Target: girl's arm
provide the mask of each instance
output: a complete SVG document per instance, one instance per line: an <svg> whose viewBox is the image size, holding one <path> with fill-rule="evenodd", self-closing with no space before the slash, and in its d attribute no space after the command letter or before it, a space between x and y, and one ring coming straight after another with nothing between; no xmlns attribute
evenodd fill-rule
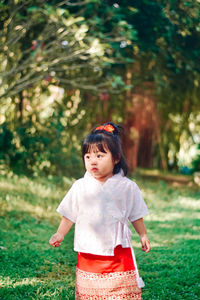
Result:
<svg viewBox="0 0 200 300"><path fill-rule="evenodd" d="M53 235L52 236L49 241L50 245L54 247L59 247L65 236L68 232L74 223L68 219L63 216L61 220L60 224L56 233Z"/></svg>
<svg viewBox="0 0 200 300"><path fill-rule="evenodd" d="M144 224L143 218L140 218L140 219L133 221L132 224L138 234L139 234L141 243L142 245L142 250L146 252L149 252L150 250L151 249L149 240L147 235L146 228Z"/></svg>

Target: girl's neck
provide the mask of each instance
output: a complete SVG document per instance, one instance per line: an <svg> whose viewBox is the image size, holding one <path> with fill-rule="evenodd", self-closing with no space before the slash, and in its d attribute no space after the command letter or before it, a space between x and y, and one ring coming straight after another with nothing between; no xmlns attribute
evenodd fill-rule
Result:
<svg viewBox="0 0 200 300"><path fill-rule="evenodd" d="M113 174L108 174L110 175L102 177L98 178L100 177L96 178L94 177L96 176L90 175L101 184L103 185L107 180L113 176Z"/></svg>

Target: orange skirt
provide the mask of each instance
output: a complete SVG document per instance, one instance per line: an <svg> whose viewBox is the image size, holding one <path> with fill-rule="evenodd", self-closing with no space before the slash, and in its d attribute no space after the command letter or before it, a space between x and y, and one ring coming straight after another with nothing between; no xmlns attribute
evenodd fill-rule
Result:
<svg viewBox="0 0 200 300"><path fill-rule="evenodd" d="M89 254L82 253L78 253L78 257L76 273L75 300L105 300L136 299L141 300L141 289L137 286L136 275L134 265L130 248L122 248L121 246L117 246L114 251L114 256L104 256Z"/></svg>
<svg viewBox="0 0 200 300"><path fill-rule="evenodd" d="M78 257L77 266L80 270L90 272L97 273L101 273L118 272L134 270L135 269L132 257L131 248L124 248L120 245L121 246L117 246L114 250L114 256L105 256L97 255L82 253L78 253Z"/></svg>

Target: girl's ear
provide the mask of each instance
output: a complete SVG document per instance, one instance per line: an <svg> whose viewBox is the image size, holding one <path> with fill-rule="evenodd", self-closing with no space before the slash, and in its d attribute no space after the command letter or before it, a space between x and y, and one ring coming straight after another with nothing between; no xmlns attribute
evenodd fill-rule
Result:
<svg viewBox="0 0 200 300"><path fill-rule="evenodd" d="M115 166L118 162L119 163L121 157L120 156L114 160L114 161Z"/></svg>

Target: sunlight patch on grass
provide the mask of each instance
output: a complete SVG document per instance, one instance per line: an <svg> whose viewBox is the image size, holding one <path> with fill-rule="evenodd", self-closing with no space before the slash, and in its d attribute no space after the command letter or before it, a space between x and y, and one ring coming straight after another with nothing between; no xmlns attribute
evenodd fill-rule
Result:
<svg viewBox="0 0 200 300"><path fill-rule="evenodd" d="M60 200L61 196L62 193L63 195L63 191L58 189L56 190L49 186L48 187L44 185L40 184L35 184L31 182L31 184L29 184L29 193L30 191L33 195L37 195L37 197L42 198L46 198L50 197L54 199L58 199L58 201Z"/></svg>
<svg viewBox="0 0 200 300"><path fill-rule="evenodd" d="M191 199L190 197L180 197L178 200L179 204L186 208L186 207L189 208L200 209L200 199L198 200Z"/></svg>
<svg viewBox="0 0 200 300"><path fill-rule="evenodd" d="M55 199L59 199L59 201L61 197L61 193L63 197L63 190L53 188L40 184L33 183L31 180L29 183L21 182L21 185L20 182L16 185L16 183L9 182L3 181L4 182L0 182L0 189L8 193L13 192L20 192L20 194L24 194L23 193L26 195L28 193L36 196L39 198L47 198L49 197Z"/></svg>
<svg viewBox="0 0 200 300"><path fill-rule="evenodd" d="M51 206L48 206L47 208L41 205L34 205L18 196L14 199L10 198L7 204L2 205L1 215L6 215L6 213L11 212L14 210L19 212L18 216L23 215L23 212L28 214L33 217L41 219L43 218L50 219L59 219L59 216L55 208L53 210Z"/></svg>
<svg viewBox="0 0 200 300"><path fill-rule="evenodd" d="M149 213L151 214L147 216L146 215L145 220L150 221L157 221L162 222L169 221L173 220L180 219L183 217L183 213L181 212L170 212L170 214L165 212L160 211L162 212L157 213L157 211L153 211Z"/></svg>
<svg viewBox="0 0 200 300"><path fill-rule="evenodd" d="M59 215L56 211L56 209L63 196L63 189L59 188L55 185L49 183L45 184L39 184L38 182L34 182L30 179L23 177L17 177L17 181L13 178L6 179L4 178L0 178L0 189L1 193L0 200L0 215L5 217L8 212L18 211L19 218L22 218L24 212L29 214L31 216L41 219L43 218L55 220L55 218L59 219Z"/></svg>
<svg viewBox="0 0 200 300"><path fill-rule="evenodd" d="M184 233L186 234L181 234L176 236L176 240L199 240L199 234L194 234Z"/></svg>
<svg viewBox="0 0 200 300"><path fill-rule="evenodd" d="M155 213L152 212L150 216L146 216L145 219L149 221L160 221L158 222L173 221L180 220L184 218L188 218L188 212L180 212L176 211L178 212L169 212L171 213L163 212L159 212L159 214ZM194 212L192 215L193 218L197 218L199 217L197 212Z"/></svg>
<svg viewBox="0 0 200 300"><path fill-rule="evenodd" d="M25 285L33 285L39 282L40 282L42 281L36 278L24 278L20 281L16 281L9 278L11 277L6 277L5 279L5 277L1 280L0 281L0 286L2 287L6 287L7 285L7 287L11 286L15 288L15 287Z"/></svg>
<svg viewBox="0 0 200 300"><path fill-rule="evenodd" d="M32 216L38 218L42 218L44 217L49 219L50 218L59 217L57 212L52 210L51 208L47 209L41 206L37 205L32 205L32 204L25 201L21 201L21 205L18 205L18 209L22 209L20 210L27 212Z"/></svg>
<svg viewBox="0 0 200 300"><path fill-rule="evenodd" d="M151 205L149 206L150 214L145 217L146 220L151 221L157 221L161 222L170 221L174 221L182 219L188 219L188 212L193 219L198 219L200 218L200 214L198 210L199 208L200 210L200 201L196 200L191 197L185 197L181 195L182 196L176 197L174 200L172 197L171 201L164 202L166 201L154 199L153 202L154 204L156 201L157 206ZM151 198L151 195L147 195L150 196Z"/></svg>
<svg viewBox="0 0 200 300"><path fill-rule="evenodd" d="M140 251L141 249L141 253L138 255L137 253L136 258L137 258L144 255L148 255L142 251L141 248L141 243L136 241L132 241L132 245L134 250L137 249ZM165 245L169 242L168 241L164 241L160 242L151 241L150 244L151 244L151 248L153 249L157 247L162 247L167 246Z"/></svg>

